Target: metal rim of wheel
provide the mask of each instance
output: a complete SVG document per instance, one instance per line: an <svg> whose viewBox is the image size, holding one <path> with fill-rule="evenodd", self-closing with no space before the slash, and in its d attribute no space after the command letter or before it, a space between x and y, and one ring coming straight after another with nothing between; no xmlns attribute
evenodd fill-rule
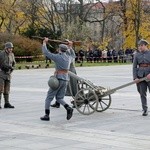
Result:
<svg viewBox="0 0 150 150"><path fill-rule="evenodd" d="M96 112L97 111L98 112L102 112L106 110L110 107L111 103L111 95L106 95L108 96L100 97L99 98L98 102L99 100L98 105Z"/></svg>
<svg viewBox="0 0 150 150"><path fill-rule="evenodd" d="M82 89L78 91L76 95L74 100L74 104L78 112L84 115L89 115L95 112L97 109L99 101L98 97L94 90L93 90L90 88L84 88L86 89Z"/></svg>

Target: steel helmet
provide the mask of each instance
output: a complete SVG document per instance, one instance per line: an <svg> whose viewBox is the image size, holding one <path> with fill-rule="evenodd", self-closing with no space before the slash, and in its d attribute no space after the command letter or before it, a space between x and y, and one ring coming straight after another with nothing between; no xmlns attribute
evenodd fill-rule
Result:
<svg viewBox="0 0 150 150"><path fill-rule="evenodd" d="M5 42L5 49L12 48L14 47L12 43L11 42L7 42L6 44Z"/></svg>
<svg viewBox="0 0 150 150"><path fill-rule="evenodd" d="M48 81L48 85L51 89L56 90L59 86L59 81L55 76L51 76Z"/></svg>

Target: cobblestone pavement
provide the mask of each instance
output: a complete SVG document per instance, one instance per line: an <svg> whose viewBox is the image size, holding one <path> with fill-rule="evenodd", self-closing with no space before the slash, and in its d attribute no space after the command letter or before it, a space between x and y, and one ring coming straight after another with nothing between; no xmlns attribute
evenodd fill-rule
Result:
<svg viewBox="0 0 150 150"><path fill-rule="evenodd" d="M47 122L40 121L40 117L44 115L44 102L48 88L47 81L49 76L53 74L54 68L49 69L15 70L12 77L12 85L11 89L10 100L13 105L15 105L15 109L0 109L0 150L51 150L49 149L57 150L129 150L150 150L150 116L143 117L142 114L140 98L136 90L136 86L132 85L123 89L117 91L111 95L112 101L110 108L103 112L96 112L91 115L82 115L74 108L74 114L71 120L67 121L66 118L66 112L62 105L59 109L51 108L51 121ZM113 88L132 81L132 65L123 65L121 66L89 67L82 67L76 68L79 76L91 81L95 84L108 88ZM70 104L71 97L66 97L66 101ZM2 100L2 107L3 105L3 98Z"/></svg>

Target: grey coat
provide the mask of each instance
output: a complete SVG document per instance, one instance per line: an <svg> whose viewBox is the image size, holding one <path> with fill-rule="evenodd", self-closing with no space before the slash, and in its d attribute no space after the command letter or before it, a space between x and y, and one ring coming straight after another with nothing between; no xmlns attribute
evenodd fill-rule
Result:
<svg viewBox="0 0 150 150"><path fill-rule="evenodd" d="M64 52L56 54L49 52L46 45L43 45L42 48L43 54L48 58L54 61L55 63L55 69L58 70L69 70L71 61L73 59L65 52ZM65 80L68 81L69 79L68 73L66 74L58 74L55 76L59 79Z"/></svg>
<svg viewBox="0 0 150 150"><path fill-rule="evenodd" d="M77 80L72 77L70 77L70 79L68 83L66 94L66 96L70 96L74 97L76 95L78 88ZM67 53L70 54L71 58L72 56L72 59L69 70L70 71L76 74L75 63L75 57L76 57L75 53L73 49L69 49Z"/></svg>
<svg viewBox="0 0 150 150"><path fill-rule="evenodd" d="M13 53L8 53L4 50L0 52L0 78L3 78L5 80L10 80L12 71L11 69L7 69L9 70L7 72L2 69L2 67L9 68L9 67L12 68L14 67L16 63L15 58Z"/></svg>
<svg viewBox="0 0 150 150"><path fill-rule="evenodd" d="M139 67L140 64L150 64L150 51L146 51L144 52L137 52L134 57L133 64L133 79L140 78L147 76L150 72L150 67Z"/></svg>

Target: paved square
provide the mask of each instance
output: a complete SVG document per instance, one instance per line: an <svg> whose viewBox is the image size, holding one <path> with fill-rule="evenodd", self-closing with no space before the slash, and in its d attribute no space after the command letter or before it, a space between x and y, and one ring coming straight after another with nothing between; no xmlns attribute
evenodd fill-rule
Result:
<svg viewBox="0 0 150 150"><path fill-rule="evenodd" d="M150 150L150 116L144 117L142 115L140 98L136 90L136 86L134 85L125 88L117 91L112 95L112 103L109 109L101 113L96 111L93 115L86 116L81 114L76 110L74 108L74 114L71 120L67 121L66 118L66 111L62 106L59 109L51 108L51 121L47 122L40 121L40 117L44 115L44 102L48 88L47 81L49 76L53 74L54 68L49 69L15 70L12 77L12 82L10 98L11 103L15 105L15 109L0 109L0 150L51 150L49 149L57 150L129 150ZM132 81L132 65L122 65L120 66L90 67L80 67L76 68L79 76L91 81L95 84L108 88L113 88ZM71 97L66 97L66 101L70 104ZM3 105L3 98L2 100L2 107Z"/></svg>

